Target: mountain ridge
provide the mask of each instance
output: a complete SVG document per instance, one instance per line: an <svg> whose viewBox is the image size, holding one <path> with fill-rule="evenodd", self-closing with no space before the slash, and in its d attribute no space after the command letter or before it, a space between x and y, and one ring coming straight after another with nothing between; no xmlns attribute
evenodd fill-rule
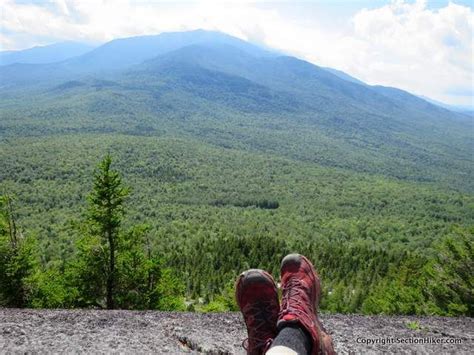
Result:
<svg viewBox="0 0 474 355"><path fill-rule="evenodd" d="M24 64L44 64L58 62L82 55L94 49L96 47L85 43L70 41L60 42L49 45L29 48L24 50L10 51L0 51L0 66L15 64L19 63Z"/></svg>
<svg viewBox="0 0 474 355"><path fill-rule="evenodd" d="M363 85L349 81L309 62L290 56L283 56L245 43L241 40L213 32L199 31L146 37L144 42L164 40L163 53L136 64L105 72L97 71L104 63L82 65L77 58L54 64L18 64L0 67L0 78L13 78L10 87L7 79L2 89L11 100L28 95L33 105L24 100L16 112L5 110L5 114L15 117L25 110L52 111L54 106L64 106L64 112L82 112L99 117L112 114L138 117L142 112L152 116L149 127L156 126L167 116L187 117L191 119L205 115L217 126L229 120L231 134L243 137L237 118L249 120L249 124L261 124L266 121L268 127L275 127L276 122L302 135L311 134L307 143L295 142L295 137L285 136L281 143L273 138L263 148L256 133L247 132L245 140L247 149L276 149L285 156L296 156L304 160L324 161L332 166L347 166L358 171L379 171L382 166L390 166L390 174L401 178L411 176L424 181L437 181L431 176L439 168L430 166L430 162L440 167L448 180L454 168L467 174L472 172L470 152L474 145L468 133L473 123L469 120L459 119L460 115L431 104L402 90L378 86ZM135 40L131 38L106 44L93 51L103 51ZM202 124L197 122L193 132L202 138ZM275 138L275 132L266 128L262 134ZM180 120L173 122L165 120L167 125L181 126ZM69 113L62 119L74 124ZM90 130L99 123L94 121L91 127L81 126L85 130ZM217 136L207 137L210 131L206 130L205 139L216 140ZM324 156L316 159L313 154L325 151ZM176 49L178 41L172 41L175 35L182 40ZM122 125L125 132L129 131L128 124ZM137 46L141 46L143 37L139 37ZM296 152L290 152L290 146L296 147ZM93 68L84 72L83 67ZM214 42L208 39L217 38Z"/></svg>
<svg viewBox="0 0 474 355"><path fill-rule="evenodd" d="M47 65L53 63L34 63L30 62L10 63L8 64L32 64L32 66L19 66L10 68L14 73L8 73L9 69L0 70L0 77L6 81L15 82L15 77L22 77L21 73L31 69L35 75L35 80L49 80L53 78L64 79L64 75L56 72L66 71L68 75L73 74L77 75L93 73L97 71L102 72L110 70L119 70L151 60L155 57L168 53L183 47L195 44L217 43L231 45L238 48L247 53L257 54L262 57L282 57L295 58L290 56L284 55L277 51L261 47L223 33L214 31L195 30L184 32L168 32L157 35L149 35L115 39L96 47L88 46L89 50L81 55L54 61L54 65ZM330 68L318 67L346 81L364 86L371 86L339 70ZM53 48L64 43L58 43L46 47ZM21 52L24 52L44 47L35 47ZM20 83L23 84L28 81L25 77ZM37 66L33 64L46 64L46 66ZM319 67L313 63L305 62L313 66ZM429 102L439 107L435 102Z"/></svg>

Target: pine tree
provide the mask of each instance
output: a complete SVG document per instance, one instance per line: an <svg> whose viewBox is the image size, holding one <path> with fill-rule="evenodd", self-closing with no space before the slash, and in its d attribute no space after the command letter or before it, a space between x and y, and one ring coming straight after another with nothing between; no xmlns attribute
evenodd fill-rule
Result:
<svg viewBox="0 0 474 355"><path fill-rule="evenodd" d="M88 211L92 229L92 233L99 237L102 248L106 253L106 257L103 261L107 264L102 266L105 272L106 306L109 310L115 307L114 299L116 290L116 253L119 246L119 233L124 211L124 201L129 192L128 188L124 187L120 174L118 172L111 169L112 160L110 155L106 155L99 165L97 170L94 175L94 182L93 189L89 197L89 206Z"/></svg>

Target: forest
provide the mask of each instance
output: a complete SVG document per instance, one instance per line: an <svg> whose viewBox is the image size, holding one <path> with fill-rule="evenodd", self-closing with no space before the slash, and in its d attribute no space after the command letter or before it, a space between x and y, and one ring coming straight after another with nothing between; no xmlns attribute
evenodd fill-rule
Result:
<svg viewBox="0 0 474 355"><path fill-rule="evenodd" d="M2 145L3 188L1 256L4 266L1 280L13 286L1 289L3 305L38 307L106 307L105 282L97 272L88 271L84 264L94 268L94 262L86 259L94 245L89 201L98 164L107 153L113 157L113 167L123 179L123 187L129 189L123 203L123 220L118 232L123 248L117 259L121 275L117 308L213 311L236 310L233 292L234 279L242 271L253 266L269 270L278 278L279 261L289 252L299 252L311 258L321 274L323 284L322 311L334 312L409 314L472 315L472 241L473 197L458 191L441 189L436 186L323 167L279 157L218 148L194 141L166 138L87 134L82 135L51 137L47 140L32 138L14 145ZM17 251L12 251L10 219L15 221L18 236ZM10 294L19 284L24 297ZM97 289L80 290L84 283Z"/></svg>
<svg viewBox="0 0 474 355"><path fill-rule="evenodd" d="M57 64L16 64L0 66L0 261L0 306L19 307L74 308L78 307L175 310L210 312L236 310L233 290L235 278L247 268L263 268L278 278L280 260L289 252L298 252L310 258L321 274L323 289L321 308L326 313L473 315L474 295L474 208L473 117L451 112L399 89L350 82L308 62L270 51L218 32L193 31L118 40ZM103 200L115 196L116 206L105 214ZM115 187L101 185L101 177L109 176Z"/></svg>

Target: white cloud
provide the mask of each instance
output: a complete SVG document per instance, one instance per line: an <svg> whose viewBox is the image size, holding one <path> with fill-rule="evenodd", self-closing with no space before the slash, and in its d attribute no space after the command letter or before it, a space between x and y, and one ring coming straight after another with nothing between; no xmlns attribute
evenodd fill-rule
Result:
<svg viewBox="0 0 474 355"><path fill-rule="evenodd" d="M414 3L396 1L385 6L374 9L362 9L353 16L348 26L338 31L318 27L302 28L284 26L280 28L283 33L267 36L270 44L287 50L317 64L340 69L368 83L398 87L412 92L455 104L473 105L473 33L474 29L473 12L470 8L450 3L445 7L435 10L427 8L426 1L418 1Z"/></svg>
<svg viewBox="0 0 474 355"><path fill-rule="evenodd" d="M399 0L378 8L358 10L342 27L328 26L320 5L314 7L303 21L294 16L290 17L285 12L285 7L278 3L270 5L248 1L196 1L192 2L113 0L55 0L48 2L16 3L12 0L0 0L1 20L0 44L3 49L14 49L63 40L97 41L102 42L121 37L200 28L222 31L238 37L262 43L291 53L320 65L338 68L370 83L394 86L452 103L467 104L472 97L472 85L473 11L468 7L451 3L436 10L428 8L425 1L407 2ZM312 6L302 2L301 6ZM293 2L290 6L299 6Z"/></svg>
<svg viewBox="0 0 474 355"><path fill-rule="evenodd" d="M446 7L436 10L428 10L424 1L408 4L401 1L373 10L362 10L353 17L353 32L347 42L359 41L359 45L354 52L356 59L353 63L340 63L343 68L352 72L369 82L402 87L408 90L443 100L449 99L447 93L450 88L457 87L470 88L472 98L473 52L473 12L468 8L450 3Z"/></svg>

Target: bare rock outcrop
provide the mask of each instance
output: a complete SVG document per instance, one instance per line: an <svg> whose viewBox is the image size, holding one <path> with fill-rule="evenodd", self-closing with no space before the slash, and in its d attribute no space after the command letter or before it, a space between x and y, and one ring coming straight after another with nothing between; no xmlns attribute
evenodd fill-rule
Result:
<svg viewBox="0 0 474 355"><path fill-rule="evenodd" d="M240 313L221 313L211 314L141 311L55 310L34 310L0 309L0 353L128 353L180 354L184 353L223 354L246 354L240 345L245 337L245 329ZM474 322L473 318L364 316L356 315L322 315L322 321L333 337L337 351L341 354L404 353L440 354L441 353L470 354L474 344Z"/></svg>

